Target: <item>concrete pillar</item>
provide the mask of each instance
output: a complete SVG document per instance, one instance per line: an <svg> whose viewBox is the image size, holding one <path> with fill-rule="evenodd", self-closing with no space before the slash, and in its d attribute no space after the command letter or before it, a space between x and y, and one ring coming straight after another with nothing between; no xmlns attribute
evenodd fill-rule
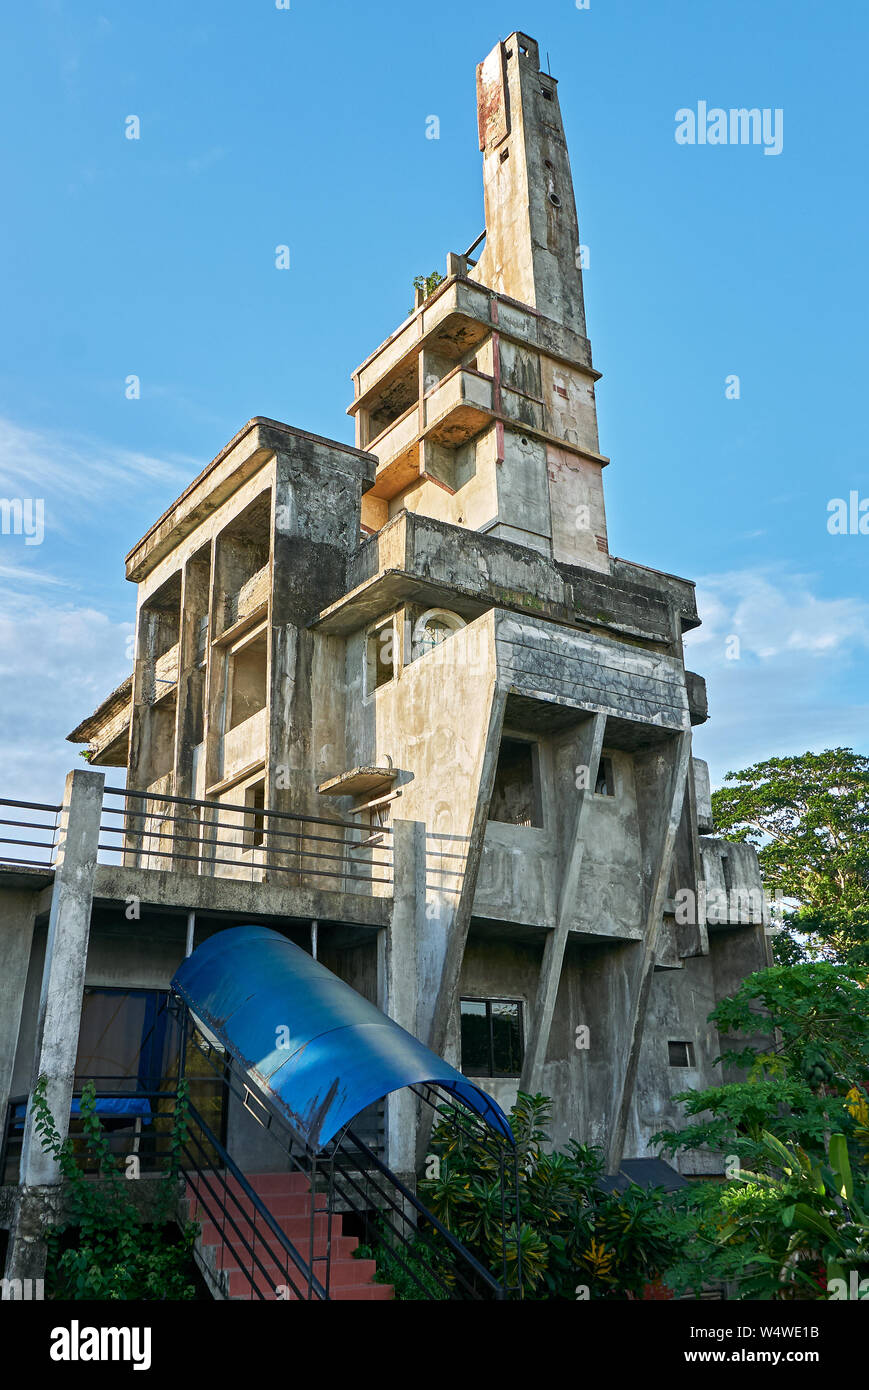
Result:
<svg viewBox="0 0 869 1390"><path fill-rule="evenodd" d="M24 890L4 892L2 900L3 913L0 922L0 957L2 964L0 975L0 1124L6 1115L18 1042L22 1009L29 965L35 916L36 893Z"/></svg>
<svg viewBox="0 0 869 1390"><path fill-rule="evenodd" d="M76 770L67 776L42 982L32 1085L43 1075L47 1078L46 1098L62 1139L68 1132L91 917L93 888L105 776L94 771ZM58 1185L61 1179L57 1163L43 1151L29 1108L25 1124L21 1165L22 1186Z"/></svg>
<svg viewBox="0 0 869 1390"><path fill-rule="evenodd" d="M394 884L393 912L390 927L380 932L378 942L378 1006L409 1033L417 1037L417 1007L419 987L417 948L421 927L420 916L425 910L425 878L426 844L424 822L398 819L393 824ZM415 1184L417 1129L419 1102L411 1091L406 1088L389 1094L386 1104L387 1164L409 1185Z"/></svg>

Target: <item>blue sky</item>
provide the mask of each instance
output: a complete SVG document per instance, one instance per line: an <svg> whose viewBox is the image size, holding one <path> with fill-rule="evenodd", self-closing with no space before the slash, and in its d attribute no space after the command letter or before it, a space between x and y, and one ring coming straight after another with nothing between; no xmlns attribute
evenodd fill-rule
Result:
<svg viewBox="0 0 869 1390"><path fill-rule="evenodd" d="M591 249L585 296L596 365L611 549L620 556L696 579L705 625L691 640L690 664L707 676L712 717L695 741L716 776L762 757L845 743L869 752L869 536L828 534L829 499L869 494L865 415L867 270L865 102L869 14L861 4L623 0L535 0L534 5L380 3L250 0L125 5L75 0L36 0L7 14L0 173L7 199L1 234L3 348L0 352L0 496L45 499L45 541L0 534L0 795L54 799L77 754L63 737L127 672L134 589L123 580L123 555L186 483L253 414L351 442L349 373L406 315L414 275L443 267L447 250L464 250L484 225L473 69L498 39L520 26L537 38L559 83L584 243ZM702 101L721 107L782 108L783 153L767 157L759 146L678 146L674 113ZM275 270L275 245L290 245L291 270ZM740 376L740 400L725 399L725 378ZM125 139L127 116L139 116L140 140ZM141 399L125 398L126 378L140 377ZM440 139L426 140L427 116L440 118Z"/></svg>

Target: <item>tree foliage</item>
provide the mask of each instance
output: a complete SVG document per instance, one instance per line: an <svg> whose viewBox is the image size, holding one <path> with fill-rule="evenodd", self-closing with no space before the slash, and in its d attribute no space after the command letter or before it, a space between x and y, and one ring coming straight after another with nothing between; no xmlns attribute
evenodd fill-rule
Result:
<svg viewBox="0 0 869 1390"><path fill-rule="evenodd" d="M771 759L725 776L726 785L712 794L715 832L756 846L767 892L779 891L797 905L787 920L789 938L777 943L777 957L785 963L806 955L869 964L869 758L844 747L821 752ZM794 949L794 932L806 942Z"/></svg>

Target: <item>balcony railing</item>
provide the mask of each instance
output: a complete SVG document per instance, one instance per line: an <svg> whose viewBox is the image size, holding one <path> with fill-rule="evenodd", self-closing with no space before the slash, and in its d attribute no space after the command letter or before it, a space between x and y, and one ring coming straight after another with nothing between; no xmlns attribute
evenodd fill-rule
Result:
<svg viewBox="0 0 869 1390"><path fill-rule="evenodd" d="M245 805L106 787L100 819L98 857L101 864L152 869L289 886L308 886L345 892L391 894L393 879L393 833L390 827L376 827L334 817L306 815L249 804ZM28 869L53 869L56 860L62 805L0 799L0 864Z"/></svg>
<svg viewBox="0 0 869 1390"><path fill-rule="evenodd" d="M52 868L56 854L59 819L62 807L57 805L0 799L0 831L0 863L25 867Z"/></svg>
<svg viewBox="0 0 869 1390"><path fill-rule="evenodd" d="M393 873L392 832L388 827L371 828L354 822L271 809L255 804L237 804L106 787L100 830L99 852L121 866L165 870L295 886L306 884L343 891L359 891L358 885L392 885Z"/></svg>

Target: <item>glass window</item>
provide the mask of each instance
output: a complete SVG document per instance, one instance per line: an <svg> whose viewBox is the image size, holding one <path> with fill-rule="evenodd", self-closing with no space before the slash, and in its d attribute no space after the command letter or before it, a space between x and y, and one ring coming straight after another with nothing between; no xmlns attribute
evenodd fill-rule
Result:
<svg viewBox="0 0 869 1390"><path fill-rule="evenodd" d="M161 1089L160 1083L171 1068L171 1061L166 1055L170 1032L166 1007L168 992L155 990L116 990L87 987L84 991L76 1066L77 1085L87 1078L93 1078L98 1091L106 1089L110 1092Z"/></svg>
<svg viewBox="0 0 869 1390"><path fill-rule="evenodd" d="M461 1044L462 1070L467 1076L515 1077L520 1075L523 1061L522 1006L519 1001L474 999L462 999L461 1004Z"/></svg>

